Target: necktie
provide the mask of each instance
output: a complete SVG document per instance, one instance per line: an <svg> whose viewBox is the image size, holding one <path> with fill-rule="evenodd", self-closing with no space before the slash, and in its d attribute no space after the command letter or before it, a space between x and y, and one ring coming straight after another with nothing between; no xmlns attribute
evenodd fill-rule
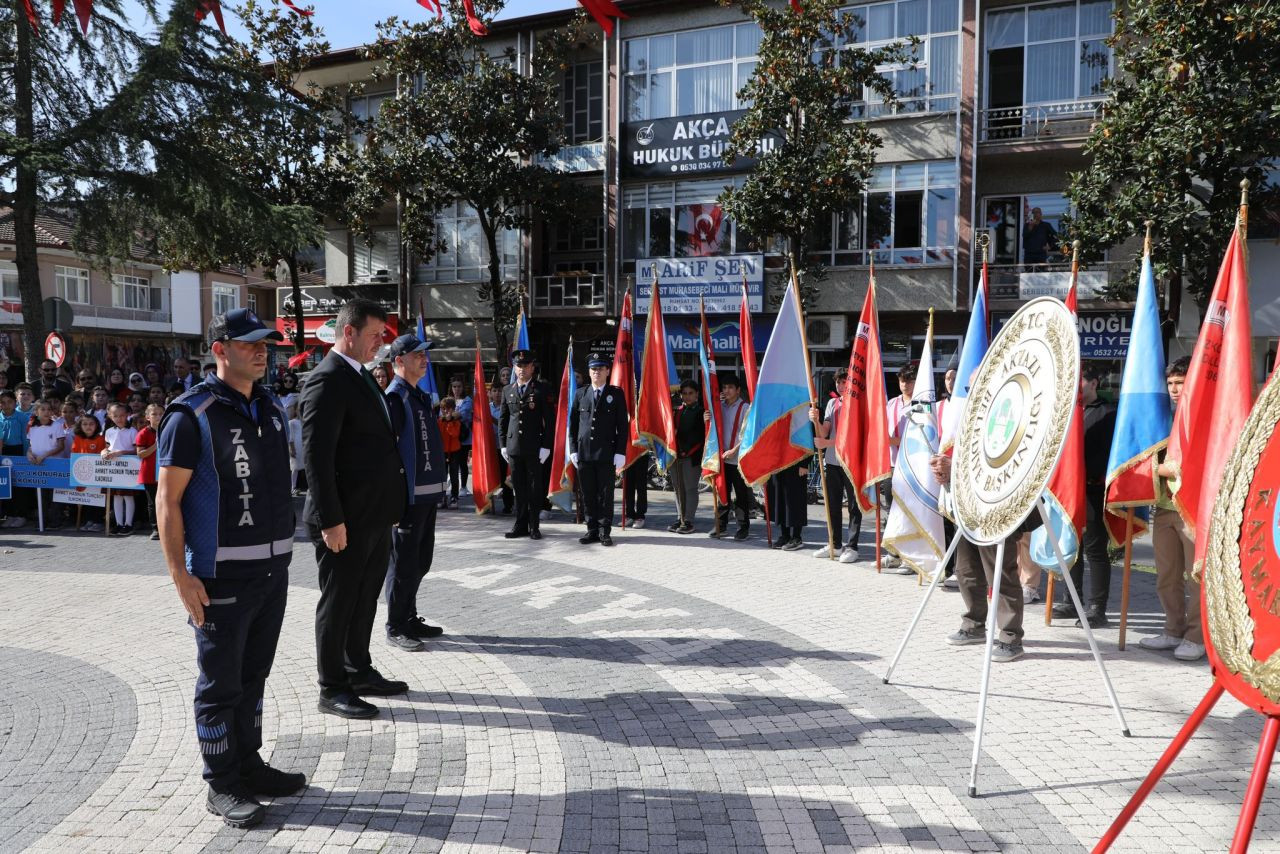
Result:
<svg viewBox="0 0 1280 854"><path fill-rule="evenodd" d="M595 403L598 404L601 394L601 389L595 389L594 396Z"/></svg>
<svg viewBox="0 0 1280 854"><path fill-rule="evenodd" d="M370 372L366 369L362 368L360 372L362 377L365 381L378 400L379 404L379 409L390 426L390 418L384 401L382 392Z"/></svg>

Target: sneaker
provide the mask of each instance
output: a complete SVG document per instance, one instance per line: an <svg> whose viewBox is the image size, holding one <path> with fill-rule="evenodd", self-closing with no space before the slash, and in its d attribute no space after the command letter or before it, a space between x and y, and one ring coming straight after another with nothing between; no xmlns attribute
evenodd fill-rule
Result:
<svg viewBox="0 0 1280 854"><path fill-rule="evenodd" d="M387 629L387 639L389 644L405 651L414 652L422 650L425 645L418 639L410 636L402 631L395 629Z"/></svg>
<svg viewBox="0 0 1280 854"><path fill-rule="evenodd" d="M795 538L781 546L782 550L789 551L796 551L804 548L804 542L799 538Z"/></svg>
<svg viewBox="0 0 1280 854"><path fill-rule="evenodd" d="M1041 597L1037 588L1024 586L1023 589L1023 598L1024 604L1032 604L1041 601Z"/></svg>
<svg viewBox="0 0 1280 854"><path fill-rule="evenodd" d="M9 517L4 523L4 528L18 528L27 525L27 521L24 517L16 516L14 517Z"/></svg>
<svg viewBox="0 0 1280 854"><path fill-rule="evenodd" d="M155 541L159 541L160 537L158 530L153 530L149 537L150 540Z"/></svg>
<svg viewBox="0 0 1280 854"><path fill-rule="evenodd" d="M1063 619L1072 618L1076 616L1074 605L1067 603L1057 603L1052 606L1052 617L1055 619Z"/></svg>
<svg viewBox="0 0 1280 854"><path fill-rule="evenodd" d="M814 552L812 557L819 559L830 559L832 555L831 548L828 544Z"/></svg>
<svg viewBox="0 0 1280 854"><path fill-rule="evenodd" d="M133 526L126 525L124 526L120 526L117 530L117 536L130 536L133 532Z"/></svg>
<svg viewBox="0 0 1280 854"><path fill-rule="evenodd" d="M962 628L947 636L946 641L949 645L958 646L978 644L985 642L985 632L983 628L977 627L969 629Z"/></svg>
<svg viewBox="0 0 1280 854"><path fill-rule="evenodd" d="M636 519L632 520L632 527L638 529L643 529L645 526L645 521L644 516Z"/></svg>
<svg viewBox="0 0 1280 854"><path fill-rule="evenodd" d="M208 793L206 805L208 812L219 816L229 826L239 829L250 828L261 823L265 815L265 808L244 787L237 787L225 792L216 792L210 789Z"/></svg>
<svg viewBox="0 0 1280 854"><path fill-rule="evenodd" d="M1198 660L1204 657L1206 653L1206 649L1204 644L1200 644L1186 640L1183 640L1173 652L1174 657L1183 661L1193 661Z"/></svg>
<svg viewBox="0 0 1280 854"><path fill-rule="evenodd" d="M92 520L82 523L79 530L85 532L102 532L104 528L103 524Z"/></svg>
<svg viewBox="0 0 1280 854"><path fill-rule="evenodd" d="M245 787L255 795L263 795L271 797L280 797L292 795L307 786L305 774L285 772L262 763L247 773L242 771L241 778Z"/></svg>
<svg viewBox="0 0 1280 854"><path fill-rule="evenodd" d="M902 562L900 558L894 555L887 554L882 557L881 564L882 568L897 568L902 566Z"/></svg>
<svg viewBox="0 0 1280 854"><path fill-rule="evenodd" d="M708 533L709 538L718 539L726 538L730 536L727 531L713 529L713 530Z"/></svg>
<svg viewBox="0 0 1280 854"><path fill-rule="evenodd" d="M734 541L745 541L749 536L749 526L743 523L736 531L733 536Z"/></svg>
<svg viewBox="0 0 1280 854"><path fill-rule="evenodd" d="M897 564L896 574L903 576L911 576L917 574L915 569L911 566L900 561Z"/></svg>
<svg viewBox="0 0 1280 854"><path fill-rule="evenodd" d="M689 534L694 533L694 526L689 523L683 523L676 529L676 533L683 534Z"/></svg>
<svg viewBox="0 0 1280 854"><path fill-rule="evenodd" d="M1109 620L1104 611L1093 609L1086 610L1086 619L1090 628L1103 628L1109 626ZM1075 622L1075 627L1081 627L1081 622L1078 618Z"/></svg>
<svg viewBox="0 0 1280 854"><path fill-rule="evenodd" d="M442 627L431 625L421 616L416 616L405 628L405 633L409 636L421 640L433 639L441 636L445 633Z"/></svg>
<svg viewBox="0 0 1280 854"><path fill-rule="evenodd" d="M678 533L680 529L683 525L683 521L677 521L667 527L668 532Z"/></svg>
<svg viewBox="0 0 1280 854"><path fill-rule="evenodd" d="M1178 648L1182 645L1183 641L1179 638L1162 633L1162 634L1142 638L1138 644L1141 648L1156 651L1166 651Z"/></svg>
<svg viewBox="0 0 1280 854"><path fill-rule="evenodd" d="M959 584L958 577L954 574L951 576L946 578L943 583L943 586L948 589L959 589Z"/></svg>
<svg viewBox="0 0 1280 854"><path fill-rule="evenodd" d="M991 658L992 662L1003 663L1012 662L1022 657L1025 653L1024 646L1020 643L1008 643L997 641L994 645Z"/></svg>
<svg viewBox="0 0 1280 854"><path fill-rule="evenodd" d="M838 557L838 562L842 564L850 564L858 562L860 557L856 549L850 548L845 548L840 553Z"/></svg>
<svg viewBox="0 0 1280 854"><path fill-rule="evenodd" d="M448 501L448 508L456 508L458 505L458 497L454 496L451 496Z"/></svg>

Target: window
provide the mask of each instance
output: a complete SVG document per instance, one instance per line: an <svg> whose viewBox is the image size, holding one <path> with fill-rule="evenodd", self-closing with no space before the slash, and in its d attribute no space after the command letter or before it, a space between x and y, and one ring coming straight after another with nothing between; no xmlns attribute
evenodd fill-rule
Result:
<svg viewBox="0 0 1280 854"><path fill-rule="evenodd" d="M256 315L258 312L258 295L251 291L247 296L247 307Z"/></svg>
<svg viewBox="0 0 1280 854"><path fill-rule="evenodd" d="M214 284L213 289L213 312L215 316L224 314L239 307L238 290L234 285Z"/></svg>
<svg viewBox="0 0 1280 854"><path fill-rule="evenodd" d="M131 275L115 274L112 278L112 302L113 306L144 311L163 311L163 297L161 289L153 287L148 278Z"/></svg>
<svg viewBox="0 0 1280 854"><path fill-rule="evenodd" d="M380 281L393 282L399 281L399 266L400 249L397 230L393 228L378 228L373 231L372 240L368 241L360 235L354 235L353 243L354 280L358 282Z"/></svg>
<svg viewBox="0 0 1280 854"><path fill-rule="evenodd" d="M1112 3L1108 0L1069 0L1069 1L1003 9L988 12L986 20L986 107L990 110L1013 110L1032 105L1061 105L1056 112L1080 111L1080 102L1089 102L1102 97L1102 83L1111 73L1112 51L1104 42L1112 33Z"/></svg>
<svg viewBox="0 0 1280 854"><path fill-rule="evenodd" d="M892 81L900 103L891 111L867 89L863 103L854 105L854 115L872 117L883 115L955 110L957 106L959 59L959 6L954 0L898 0L898 1L851 7L844 10L854 16L855 30L851 38L834 47L869 49L881 48L913 36L921 39L911 63L879 67L879 71Z"/></svg>
<svg viewBox="0 0 1280 854"><path fill-rule="evenodd" d="M86 304L90 302L89 289L89 273L87 269L62 266L55 266L55 283L57 296L72 303Z"/></svg>
<svg viewBox="0 0 1280 854"><path fill-rule="evenodd" d="M828 229L818 236L811 258L829 266L865 265L873 254L877 264L912 264L927 265L950 264L954 256L957 176L954 162L938 161L879 166L874 169L863 200L851 209L833 214Z"/></svg>
<svg viewBox="0 0 1280 854"><path fill-rule="evenodd" d="M0 266L0 300L17 302L21 299L19 290L18 273L15 265L11 262L2 262Z"/></svg>
<svg viewBox="0 0 1280 854"><path fill-rule="evenodd" d="M563 87L564 129L566 142L570 145L601 141L603 137L603 83L602 62L597 61L573 65L564 72Z"/></svg>
<svg viewBox="0 0 1280 854"><path fill-rule="evenodd" d="M489 254L478 219L473 209L462 201L445 206L436 219L437 236L446 246L427 261L418 263L414 269L414 282L476 282L488 279ZM518 271L519 231L503 231L496 236L500 255L500 272L504 280L514 278Z"/></svg>
<svg viewBox="0 0 1280 854"><path fill-rule="evenodd" d="M745 23L628 40L625 44L624 113L626 122L740 109L748 106L736 96L753 69L761 35L757 24Z"/></svg>
<svg viewBox="0 0 1280 854"><path fill-rule="evenodd" d="M763 251L724 214L716 199L728 184L715 179L644 185L623 189L624 260L666 257L701 257L758 252Z"/></svg>
<svg viewBox="0 0 1280 854"><path fill-rule="evenodd" d="M363 95L349 99L349 109L358 122L367 122L372 123L378 114L383 102L396 96L394 92L383 92ZM353 135L352 139L358 149L363 148L367 135L357 130Z"/></svg>
<svg viewBox="0 0 1280 854"><path fill-rule="evenodd" d="M1062 194L1033 194L1029 195L988 198L984 200L985 225L990 238L990 260L995 265L1011 265L1025 263L1042 263L1064 260L1058 251L1060 247L1061 217L1071 209L1068 201ZM1033 226L1033 213L1038 210L1048 230L1041 226Z"/></svg>

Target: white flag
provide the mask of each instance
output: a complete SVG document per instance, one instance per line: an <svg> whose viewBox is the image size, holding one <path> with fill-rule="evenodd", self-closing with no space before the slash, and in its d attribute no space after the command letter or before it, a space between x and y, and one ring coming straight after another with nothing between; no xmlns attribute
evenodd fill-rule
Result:
<svg viewBox="0 0 1280 854"><path fill-rule="evenodd" d="M940 440L933 369L933 327L931 318L911 402L892 477L892 504L883 535L883 546L921 574L929 576L935 571L944 552L945 537L942 516L938 509L941 488L930 467L930 458L938 452Z"/></svg>

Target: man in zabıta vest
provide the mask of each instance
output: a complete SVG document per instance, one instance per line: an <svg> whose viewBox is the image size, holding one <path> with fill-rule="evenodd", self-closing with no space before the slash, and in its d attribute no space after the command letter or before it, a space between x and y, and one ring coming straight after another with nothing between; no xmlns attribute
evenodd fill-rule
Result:
<svg viewBox="0 0 1280 854"><path fill-rule="evenodd" d="M295 524L291 495L286 414L274 394L260 381L266 368L266 339L283 340L281 334L267 328L249 309L236 309L214 319L209 329L218 371L171 403L162 422L158 442L158 525L164 558L195 633L198 671L194 704L196 727L208 786L207 809L232 827L247 828L261 823L266 810L256 797L290 795L306 786L305 775L273 769L261 759L264 686L272 666L285 611Z"/></svg>
<svg viewBox="0 0 1280 854"><path fill-rule="evenodd" d="M406 473L407 506L403 517L393 529L391 557L385 587L387 603L387 635L389 643L407 651L418 651L424 648L423 641L441 636L444 629L427 623L417 612L416 599L421 582L429 571L433 561L437 512L445 498L446 466L441 433L431 400L418 386L428 369L427 352L434 344L407 333L395 339L388 352L395 374L385 393L402 465Z"/></svg>
<svg viewBox="0 0 1280 854"><path fill-rule="evenodd" d="M753 502L753 493L743 478L738 467L738 448L741 428L750 405L742 398L740 380L735 374L718 379L721 395L720 446L723 452L722 464L731 498L729 503L720 508L718 523L709 536L716 538L730 537L728 529L729 514L732 507L737 523L737 529L732 535L734 540L745 540L749 535L749 515Z"/></svg>

